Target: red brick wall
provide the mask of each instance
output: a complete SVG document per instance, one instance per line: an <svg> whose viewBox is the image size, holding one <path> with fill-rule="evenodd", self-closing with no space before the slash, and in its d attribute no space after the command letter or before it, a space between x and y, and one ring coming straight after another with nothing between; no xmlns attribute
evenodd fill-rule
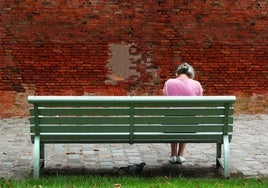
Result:
<svg viewBox="0 0 268 188"><path fill-rule="evenodd" d="M204 87L206 95L248 94L267 94L268 88L268 18L268 2L264 0L253 1L239 0L228 1L216 0L153 0L147 1L139 0L21 0L0 1L0 91L30 93L40 95L82 95L87 94L110 95L160 95L163 84L168 78L173 77L175 67L182 62L186 61L194 65L198 79Z"/></svg>

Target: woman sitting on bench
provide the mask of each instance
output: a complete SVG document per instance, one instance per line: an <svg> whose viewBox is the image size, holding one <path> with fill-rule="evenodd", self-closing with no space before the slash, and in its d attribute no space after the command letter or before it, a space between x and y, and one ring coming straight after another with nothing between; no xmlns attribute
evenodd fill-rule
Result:
<svg viewBox="0 0 268 188"><path fill-rule="evenodd" d="M170 79L165 82L163 90L164 95L169 96L200 96L203 94L203 90L201 85L199 81L193 80L195 74L192 66L185 62L177 68L176 73L176 78L174 79ZM183 157L186 144L184 143L179 143L179 150L177 147L178 143L171 143L171 152L170 163L175 164L181 164L186 161L184 157Z"/></svg>

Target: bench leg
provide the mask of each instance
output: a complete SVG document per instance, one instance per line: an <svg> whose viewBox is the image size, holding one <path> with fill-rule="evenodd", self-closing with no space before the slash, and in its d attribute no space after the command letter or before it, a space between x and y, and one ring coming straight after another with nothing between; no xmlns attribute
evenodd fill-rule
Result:
<svg viewBox="0 0 268 188"><path fill-rule="evenodd" d="M223 162L221 158L222 144L217 143L217 149L216 147L217 152L216 167L219 168L217 167L222 167L224 171L224 177L226 178L230 177L230 157L229 140L228 136L224 136L223 145L224 153L224 157Z"/></svg>
<svg viewBox="0 0 268 188"><path fill-rule="evenodd" d="M222 144L221 143L217 143L216 146L216 166L217 168L221 167L221 160L220 162L221 158L222 148Z"/></svg>
<svg viewBox="0 0 268 188"><path fill-rule="evenodd" d="M227 134L225 137L224 135L224 177L227 178L230 176L230 152L229 139Z"/></svg>
<svg viewBox="0 0 268 188"><path fill-rule="evenodd" d="M41 165L40 163L40 168L44 168L45 156L45 152L44 143L41 142L40 147L40 161Z"/></svg>
<svg viewBox="0 0 268 188"><path fill-rule="evenodd" d="M40 174L40 136L35 136L34 145L34 173L33 171L34 175L34 178L39 178Z"/></svg>

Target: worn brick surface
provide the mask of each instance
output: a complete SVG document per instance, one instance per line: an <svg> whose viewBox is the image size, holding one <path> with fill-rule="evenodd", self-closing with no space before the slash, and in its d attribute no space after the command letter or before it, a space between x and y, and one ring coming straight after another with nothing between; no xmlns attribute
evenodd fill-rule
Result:
<svg viewBox="0 0 268 188"><path fill-rule="evenodd" d="M40 95L81 95L88 94L111 95L160 95L165 80L174 76L174 68L183 61L187 61L193 64L196 69L197 75L196 79L200 80L207 95L230 94L267 94L268 54L268 35L267 31L268 23L267 15L268 9L268 4L267 0L249 1L240 0L234 1L217 1L213 0L191 1L156 0L152 1L137 0L133 1L91 0L68 1L62 0L20 0L0 1L0 91L29 92ZM128 54L122 58L123 52Z"/></svg>

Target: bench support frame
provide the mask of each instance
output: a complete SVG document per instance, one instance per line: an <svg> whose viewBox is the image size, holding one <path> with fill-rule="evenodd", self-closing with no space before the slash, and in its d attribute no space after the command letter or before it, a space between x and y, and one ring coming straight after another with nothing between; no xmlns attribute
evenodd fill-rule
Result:
<svg viewBox="0 0 268 188"><path fill-rule="evenodd" d="M44 156L44 144L41 144L40 141L40 136L35 136L34 145L34 169L33 174L34 172L34 178L39 178L40 174L40 169L44 168L45 165L43 164L45 163Z"/></svg>
<svg viewBox="0 0 268 188"><path fill-rule="evenodd" d="M224 176L225 178L229 178L230 176L230 145L228 136L224 136L223 144L222 144L217 143L217 147L216 150L217 154L216 161L216 166L217 168L222 167L224 171ZM223 153L223 160L222 157L222 145L223 145L224 152Z"/></svg>

